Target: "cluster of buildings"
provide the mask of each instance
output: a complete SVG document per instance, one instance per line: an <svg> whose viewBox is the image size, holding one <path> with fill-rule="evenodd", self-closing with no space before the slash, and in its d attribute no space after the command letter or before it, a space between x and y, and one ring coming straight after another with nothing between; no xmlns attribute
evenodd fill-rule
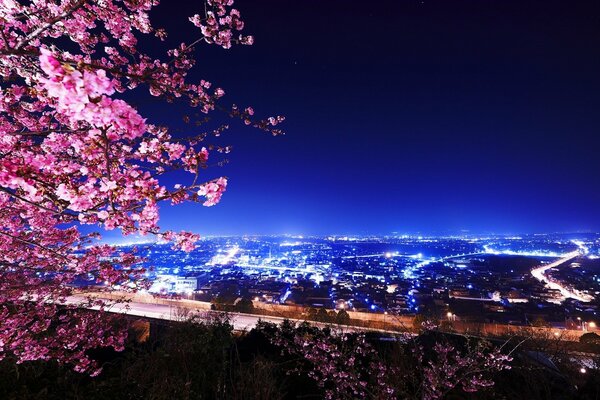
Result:
<svg viewBox="0 0 600 400"><path fill-rule="evenodd" d="M600 295L600 234L577 239L557 235L535 235L522 237L450 237L444 238L400 236L374 237L234 237L205 239L197 250L187 254L173 251L166 245L149 245L140 249L153 269L151 277L154 281L151 291L164 294L176 294L199 300L234 304L241 299L274 304L284 304L305 307L397 314L424 314L434 318L512 324L545 324L564 326L577 321L596 324ZM579 250L582 255L546 272L547 280L555 280L588 296L590 300L585 302L565 297L561 292L534 278L530 272L537 266L554 261L562 255Z"/></svg>

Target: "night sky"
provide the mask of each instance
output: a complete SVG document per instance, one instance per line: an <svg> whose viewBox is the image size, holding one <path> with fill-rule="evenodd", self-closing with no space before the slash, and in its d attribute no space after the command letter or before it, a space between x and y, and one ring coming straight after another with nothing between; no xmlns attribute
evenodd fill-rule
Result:
<svg viewBox="0 0 600 400"><path fill-rule="evenodd" d="M227 175L231 183L221 203L211 209L195 204L173 207L163 204L161 227L192 230L204 235L297 233L310 234L462 233L513 233L600 230L600 156L600 1L557 1L407 0L377 1L319 0L288 1L236 0L249 34L256 36L255 46L223 49L201 45L193 78L205 78L227 91L222 104L252 105L260 116L286 115L285 136L276 138L234 122L222 142L234 145L228 166L206 170L206 179ZM199 36L186 17L201 10L201 1L166 0L152 13L156 25L167 28L170 47ZM145 102L139 97L139 107L144 116L180 128L185 108Z"/></svg>

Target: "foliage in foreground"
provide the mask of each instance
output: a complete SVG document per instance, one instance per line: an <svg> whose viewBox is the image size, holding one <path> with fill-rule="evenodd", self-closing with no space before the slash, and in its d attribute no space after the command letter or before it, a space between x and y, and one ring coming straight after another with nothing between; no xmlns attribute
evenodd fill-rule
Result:
<svg viewBox="0 0 600 400"><path fill-rule="evenodd" d="M589 369L585 381L577 382L577 388L552 371L527 359L521 348L511 353L515 343L500 345L461 336L445 335L432 329L417 337L381 337L377 334L359 334L322 329L305 324L285 323L279 326L263 322L249 332L240 335L235 333L225 317L209 320L193 319L168 326L152 325L150 337L144 343L130 342L125 352L119 353L109 350L95 350L89 356L103 365L103 373L97 377L77 373L54 362L34 361L18 365L11 359L0 362L0 399L166 399L358 399L576 399L597 398L599 377L596 371Z"/></svg>

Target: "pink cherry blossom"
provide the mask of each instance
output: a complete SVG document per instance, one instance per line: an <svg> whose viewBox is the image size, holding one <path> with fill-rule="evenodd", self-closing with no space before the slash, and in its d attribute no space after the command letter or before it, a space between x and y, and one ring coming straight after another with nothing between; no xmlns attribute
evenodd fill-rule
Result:
<svg viewBox="0 0 600 400"><path fill-rule="evenodd" d="M161 202L170 201L173 205L192 200L210 206L218 203L227 185L226 178L211 179L205 171L211 146L203 143L211 135L218 136L228 125L206 132L194 128L190 136L173 136L166 127L156 125L125 100L124 92L140 87L161 100L184 102L204 113L212 112L225 91L204 80L189 82L188 73L195 64L194 49L201 42L228 48L237 43L251 44L253 39L238 32L244 27L239 12L231 7L233 0L206 0L206 11L191 18L200 38L168 50L162 60L146 54L137 47L138 35L154 34L159 45L166 36L165 30L154 30L148 15L157 2L153 0L122 1L118 0L5 0L0 2L0 75L6 83L0 90L0 293L0 359L11 353L20 362L39 359L70 363L79 371L97 374L100 367L88 357L86 350L97 347L123 348L126 336L126 326L107 314L110 302L89 298L78 304L66 304L66 298L73 293L73 282L82 277L92 279L103 290L136 290L147 287L144 270L134 253L120 252L116 247L97 244L98 234L81 234L80 225L90 225L109 230L118 229L122 234L156 235L172 242L178 248L191 252L199 238L194 232L162 233L159 226ZM169 190L161 181L169 171L186 171L190 181ZM264 120L252 124L272 134L282 133ZM250 117L234 107L229 116L246 120ZM92 306L100 310L91 312L84 309Z"/></svg>
<svg viewBox="0 0 600 400"><path fill-rule="evenodd" d="M227 179L222 177L214 181L206 183L200 186L198 193L197 191L198 196L202 196L206 198L206 200L202 205L209 206L213 206L219 202L226 188L227 184Z"/></svg>

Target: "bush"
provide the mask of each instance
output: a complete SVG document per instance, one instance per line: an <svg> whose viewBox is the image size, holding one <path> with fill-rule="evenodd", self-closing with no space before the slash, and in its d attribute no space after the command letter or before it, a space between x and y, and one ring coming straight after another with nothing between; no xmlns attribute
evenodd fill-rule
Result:
<svg viewBox="0 0 600 400"><path fill-rule="evenodd" d="M579 338L580 343L591 344L600 344L600 335L597 334L593 332L589 332L584 334Z"/></svg>
<svg viewBox="0 0 600 400"><path fill-rule="evenodd" d="M336 320L337 324L344 325L348 325L350 322L350 317L347 311L343 310L341 310L337 313Z"/></svg>
<svg viewBox="0 0 600 400"><path fill-rule="evenodd" d="M506 370L509 350L515 343L493 344L477 338L449 334L423 328L424 333L416 337L410 335L390 337L374 332L367 334L338 331L334 328L318 328L308 323L297 324L287 321L280 325L260 321L250 332L235 335L226 315L209 316L202 320L193 315L186 321L164 324L151 324L149 336L145 326L139 327L145 342L131 341L124 353L97 351L90 355L104 365L103 373L95 378L75 372L54 362L28 362L18 365L12 358L0 362L0 400L62 399L110 400L115 399L183 400L202 399L276 399L320 398L339 399L365 398L370 399L497 399L534 400L552 398L571 399L592 398L597 381L591 368L585 376L578 373L578 390L566 380L558 381L555 372L543 368L537 362L527 363L526 353L521 353L512 364L512 370ZM348 313L342 310L335 316L343 321ZM584 338L595 338L593 333Z"/></svg>

